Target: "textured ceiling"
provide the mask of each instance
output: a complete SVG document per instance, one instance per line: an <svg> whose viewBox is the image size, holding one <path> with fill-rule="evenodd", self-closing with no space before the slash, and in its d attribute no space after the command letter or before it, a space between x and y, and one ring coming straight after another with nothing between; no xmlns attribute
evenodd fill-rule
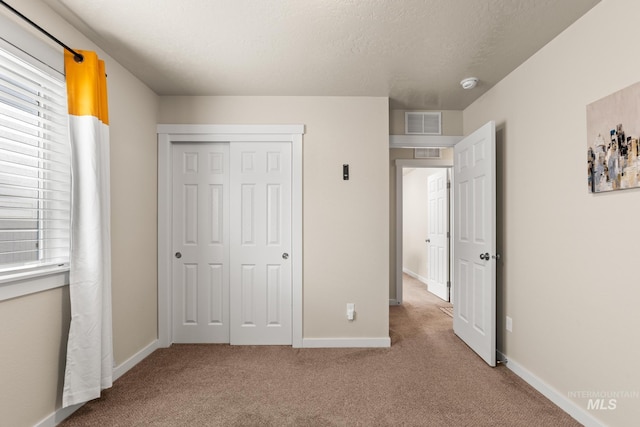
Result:
<svg viewBox="0 0 640 427"><path fill-rule="evenodd" d="M390 96L392 109L463 109L594 6L598 0L50 0L43 0L160 95L311 95L334 96ZM460 88L459 81L468 76L479 77L480 83L476 89L464 91Z"/></svg>

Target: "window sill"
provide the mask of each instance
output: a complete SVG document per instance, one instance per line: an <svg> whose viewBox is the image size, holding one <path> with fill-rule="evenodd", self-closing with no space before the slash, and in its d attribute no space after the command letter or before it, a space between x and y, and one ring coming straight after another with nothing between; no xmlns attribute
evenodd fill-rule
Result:
<svg viewBox="0 0 640 427"><path fill-rule="evenodd" d="M5 275L0 276L0 301L2 301L27 295L64 286L69 285L69 267L66 265L61 267L55 266L39 270Z"/></svg>

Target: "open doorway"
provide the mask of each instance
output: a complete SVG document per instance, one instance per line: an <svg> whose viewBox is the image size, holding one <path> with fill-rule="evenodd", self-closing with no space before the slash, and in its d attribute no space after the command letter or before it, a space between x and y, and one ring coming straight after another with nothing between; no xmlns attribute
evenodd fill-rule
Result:
<svg viewBox="0 0 640 427"><path fill-rule="evenodd" d="M450 252L449 248L450 226L449 215L450 209L449 194L450 182L449 178L450 174L449 168L419 167L402 167L403 206L402 231L402 272L424 284L429 292L446 302L450 301Z"/></svg>
<svg viewBox="0 0 640 427"><path fill-rule="evenodd" d="M402 299L407 276L417 280L432 294L444 302L450 302L450 251L449 238L450 234L449 207L449 167L416 164L404 165L399 161L397 165L398 171L397 211L398 226L396 231L397 235L398 260L397 271L401 276L396 293Z"/></svg>

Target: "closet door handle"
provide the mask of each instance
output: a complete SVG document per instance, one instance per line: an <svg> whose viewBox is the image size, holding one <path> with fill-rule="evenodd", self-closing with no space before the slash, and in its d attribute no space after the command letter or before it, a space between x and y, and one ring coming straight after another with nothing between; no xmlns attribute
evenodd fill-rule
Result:
<svg viewBox="0 0 640 427"><path fill-rule="evenodd" d="M283 253L282 256L282 258L286 260L287 259L289 258L289 254L287 253Z"/></svg>
<svg viewBox="0 0 640 427"><path fill-rule="evenodd" d="M175 254L175 258L180 259L182 256L181 252L176 252Z"/></svg>

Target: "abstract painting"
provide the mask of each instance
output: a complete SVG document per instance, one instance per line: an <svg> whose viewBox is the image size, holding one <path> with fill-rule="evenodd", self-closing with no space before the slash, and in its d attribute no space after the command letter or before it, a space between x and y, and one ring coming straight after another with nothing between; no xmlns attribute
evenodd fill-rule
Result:
<svg viewBox="0 0 640 427"><path fill-rule="evenodd" d="M587 157L588 186L589 192L595 193L640 187L640 142L640 82L592 103L587 106Z"/></svg>

